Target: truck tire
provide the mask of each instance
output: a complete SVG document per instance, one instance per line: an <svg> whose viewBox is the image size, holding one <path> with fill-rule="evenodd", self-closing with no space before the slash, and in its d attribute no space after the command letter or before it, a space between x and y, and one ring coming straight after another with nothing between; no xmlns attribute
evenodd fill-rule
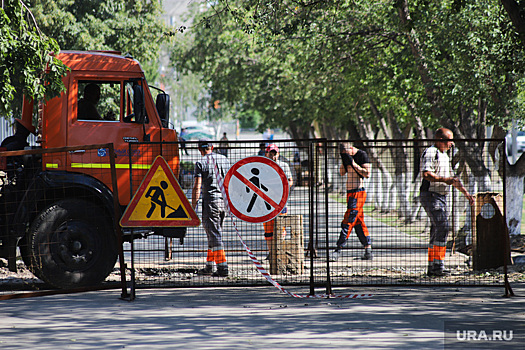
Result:
<svg viewBox="0 0 525 350"><path fill-rule="evenodd" d="M31 245L31 267L35 274L45 282L57 288L73 288L98 285L107 277L114 267L117 256L117 242L110 216L94 203L85 200L75 199L63 199L49 206L38 215L30 227Z"/></svg>
<svg viewBox="0 0 525 350"><path fill-rule="evenodd" d="M31 256L32 256L30 246L28 243L28 239L24 236L18 243L22 259L24 263L28 269L35 273L32 268L31 265L32 265L32 261Z"/></svg>

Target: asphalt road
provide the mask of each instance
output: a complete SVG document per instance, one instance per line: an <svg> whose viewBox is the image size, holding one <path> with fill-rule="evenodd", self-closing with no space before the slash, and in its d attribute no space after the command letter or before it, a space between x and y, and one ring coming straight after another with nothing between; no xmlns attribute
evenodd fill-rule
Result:
<svg viewBox="0 0 525 350"><path fill-rule="evenodd" d="M525 284L513 285L516 297L503 298L504 290L500 288L365 288L336 290L336 294L355 293L372 293L373 297L364 299L298 299L283 294L273 287L237 288L154 289L137 291L137 299L132 302L119 300L120 291L114 290L1 301L0 349L254 349L443 349L445 327L454 321L459 325L458 331L482 325L489 336L495 328L505 331L506 338L459 341L461 333L451 334L463 349L525 349L523 325L525 320L524 304ZM446 349L456 349L451 344Z"/></svg>

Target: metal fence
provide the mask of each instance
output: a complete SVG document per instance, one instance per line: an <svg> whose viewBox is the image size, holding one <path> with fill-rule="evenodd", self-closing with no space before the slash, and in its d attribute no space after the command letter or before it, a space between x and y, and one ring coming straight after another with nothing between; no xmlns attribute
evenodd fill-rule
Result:
<svg viewBox="0 0 525 350"><path fill-rule="evenodd" d="M451 286L508 286L508 281L522 280L522 273L508 273L509 247L505 216L505 168L498 165L498 154L505 140L455 140L456 146L449 153L455 172L476 200L472 209L462 194L454 189L448 196L451 230L447 244L445 264L451 274L438 277L427 275L430 222L418 199L420 182L419 160L424 150L433 144L433 140L382 140L354 142L355 146L367 152L372 171L369 178L363 180L367 195L363 216L371 239L373 259L363 260L364 248L353 229L337 261L331 261L347 206L347 178L339 174L341 159L338 148L340 141L316 140L282 140L270 141L278 146L281 160L290 168L293 180L287 204L287 213L275 219L274 240L266 240L263 223L246 222L231 215L224 220L223 238L229 270L228 277L214 277L196 273L205 265L208 247L206 234L202 226L189 227L184 237L160 235L157 229L146 227L121 229L116 220L111 224L106 213L114 209L117 220L121 214L118 204L104 204L95 198L100 195L91 182L64 181L67 177L62 168L70 175L78 172L116 188L116 181L126 172L130 177L129 192L123 196L131 198L142 185L148 164L152 164L159 153L172 157L179 144L129 143L129 153L115 155L118 165L106 160L114 158L111 146L98 145L50 150L0 152L0 160L6 160L1 173L1 249L17 259L0 259L0 296L35 291L44 291L59 287L71 290L76 279L64 280L60 276L71 274L69 270L92 269L93 252L108 244L107 236L123 240L120 258L112 269L102 262L103 274L110 273L103 284L85 281L82 288L133 288L199 286L242 286L267 284L268 280L260 271L267 271L279 285L304 285L313 293L321 288L329 293L337 286L382 286L386 285ZM185 197L191 202L195 163L202 158L195 142L186 142L180 149L180 163L174 174ZM232 166L250 156L264 156L267 140L214 142L214 152L224 153ZM41 170L46 170L40 188L29 185ZM76 230L92 232L87 241L72 238ZM58 204L61 208L59 217L49 214L50 207ZM203 209L200 203L195 213L201 218ZM117 258L113 249L109 255L113 263ZM76 196L63 199L73 189ZM138 153L141 164L132 164ZM260 185L264 185L265 177L260 177ZM248 186L239 189L250 192Z"/></svg>
<svg viewBox="0 0 525 350"><path fill-rule="evenodd" d="M125 270L119 268L125 264L116 264L117 256L123 262L122 241L117 219L120 209L110 188L117 188L115 158L112 144L104 144L43 150L37 149L18 151L0 152L0 275L0 297L9 299L13 294L26 295L40 295L49 291L59 289L63 292L107 288L122 288L125 294Z"/></svg>
<svg viewBox="0 0 525 350"><path fill-rule="evenodd" d="M281 285L305 285L313 288L325 288L329 293L334 286L370 285L503 285L508 275L506 269L509 253L504 214L504 169L498 168L496 153L505 140L455 140L456 146L449 152L455 172L471 194L476 195L477 201L472 212L465 197L455 189L448 197L451 230L447 244L445 265L450 274L442 277L427 276L430 222L418 199L420 186L419 159L424 149L433 144L433 140L380 140L355 143L356 147L367 151L372 169L371 176L364 181L368 197L364 206L365 222L370 232L373 260L363 260L364 249L353 230L346 245L341 251L337 261L329 261L341 231L341 223L347 207L345 177L338 174L341 161L338 148L340 141L314 140L272 140L279 148L281 160L288 164L292 172L293 181L287 206L288 212L278 218L273 241L278 247L278 259L269 255L268 243L265 239L263 224L247 222L231 216L224 221L223 236L229 270L229 277L213 277L196 274L206 261L207 239L202 226L189 228L183 240L152 236L124 246L128 260L132 255L137 288L159 286L216 286L255 285L268 283L242 245L243 240L264 269ZM181 148L180 171L176 176L186 196L191 200L195 162L201 159L196 142L188 142ZM216 140L214 152L224 152L232 165L249 156L264 155L265 144L261 141L230 141L226 144ZM141 177L135 177L130 192L134 194L141 182ZM497 215L486 216L488 204ZM130 154L141 144L130 144ZM201 216L200 204L196 213Z"/></svg>

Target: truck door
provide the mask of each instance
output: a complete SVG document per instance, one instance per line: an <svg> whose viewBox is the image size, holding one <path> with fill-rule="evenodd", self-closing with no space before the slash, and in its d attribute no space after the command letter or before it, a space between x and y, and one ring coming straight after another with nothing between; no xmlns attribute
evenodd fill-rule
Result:
<svg viewBox="0 0 525 350"><path fill-rule="evenodd" d="M116 155L116 161L120 203L126 206L130 198L129 174L130 162L129 142L160 141L160 125L157 125L158 120L151 110L151 106L144 106L145 115L139 121L135 110L136 94L142 90L136 86L143 86L141 80L74 80L72 86L74 91L71 96L77 96L76 100L70 101L70 111L67 130L67 146L89 145L94 144L113 143ZM80 151L69 154L70 171L86 173L99 179L111 189L111 178L107 166L109 159L107 149L87 152ZM131 159L133 169L145 173L152 162L151 155L146 152L132 152ZM139 178L135 172L133 178Z"/></svg>

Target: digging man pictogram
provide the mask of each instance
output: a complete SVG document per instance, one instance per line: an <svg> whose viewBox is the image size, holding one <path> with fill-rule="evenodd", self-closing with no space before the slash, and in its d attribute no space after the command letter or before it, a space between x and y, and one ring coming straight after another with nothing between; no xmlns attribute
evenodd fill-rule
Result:
<svg viewBox="0 0 525 350"><path fill-rule="evenodd" d="M182 218L187 217L180 204L178 210L167 204L164 192L168 187L168 183L165 181L161 181L160 186L151 186L145 196L145 198L151 198L151 206L146 216L149 220L157 208L157 205L160 206L161 214L161 218L166 218L166 208L172 209L174 211L168 215L168 218Z"/></svg>

